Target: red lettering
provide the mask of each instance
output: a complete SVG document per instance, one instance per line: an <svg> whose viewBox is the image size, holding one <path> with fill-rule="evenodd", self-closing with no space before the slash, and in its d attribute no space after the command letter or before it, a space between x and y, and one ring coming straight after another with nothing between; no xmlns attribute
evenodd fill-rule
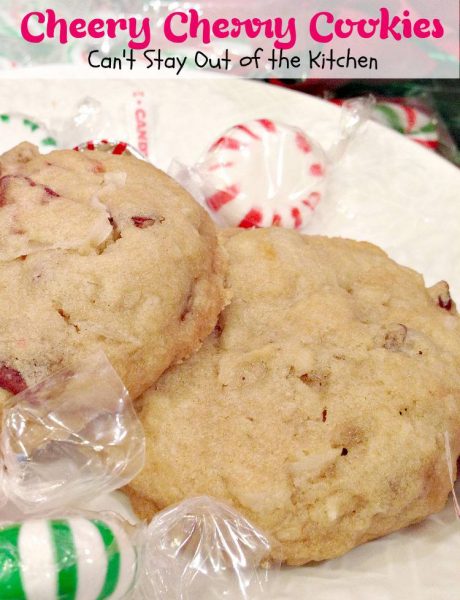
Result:
<svg viewBox="0 0 460 600"><path fill-rule="evenodd" d="M178 35L173 30L173 19L179 17L180 23L184 24L188 24L188 17L187 13L178 11L170 14L166 18L164 24L164 32L165 36L168 40L172 42L177 43L185 42L187 39L187 33L182 34Z"/></svg>
<svg viewBox="0 0 460 600"><path fill-rule="evenodd" d="M443 37L444 33L444 29L439 19L434 19L433 22L434 30L433 28L432 36L435 38L439 38Z"/></svg>
<svg viewBox="0 0 460 600"><path fill-rule="evenodd" d="M399 17L394 17L390 22L390 16L388 8L380 8L381 18L381 24L380 39L388 39L390 33L397 41L401 40L401 34L395 30L397 26L401 21Z"/></svg>
<svg viewBox="0 0 460 600"><path fill-rule="evenodd" d="M420 19L415 22L413 27L414 33L415 36L419 38L426 38L430 36L430 21L426 19Z"/></svg>
<svg viewBox="0 0 460 600"><path fill-rule="evenodd" d="M68 42L67 29L67 23L65 19L61 18L56 18L56 14L54 10L50 9L45 10L47 17L47 21L46 34L48 38L54 38L56 33L56 29L60 30L59 31L59 40L61 44L65 44Z"/></svg>
<svg viewBox="0 0 460 600"><path fill-rule="evenodd" d="M363 19L358 22L358 32L359 36L365 39L372 38L375 34L377 30L378 26L380 22L379 19L373 19L371 18L367 21ZM366 26L370 27L369 31L366 30Z"/></svg>
<svg viewBox="0 0 460 600"><path fill-rule="evenodd" d="M216 20L213 25L213 33L216 37L221 39L226 38L229 36L228 28L229 24L227 19L225 19L221 18Z"/></svg>
<svg viewBox="0 0 460 600"><path fill-rule="evenodd" d="M350 37L353 33L355 23L349 19L342 20L344 19L338 19L336 22L334 27L336 36L340 38L346 38ZM348 27L348 29L345 28Z"/></svg>
<svg viewBox="0 0 460 600"><path fill-rule="evenodd" d="M200 19L198 11L195 9L189 9L190 17L190 37L195 38L201 37L200 38L204 44L208 44L211 42L210 27L210 23L208 19L204 18ZM202 29L201 36L199 36L199 32L200 28Z"/></svg>
<svg viewBox="0 0 460 600"><path fill-rule="evenodd" d="M43 13L39 12L30 12L24 16L21 22L21 34L24 40L30 43L39 43L43 41L44 37L43 33L36 35L32 34L29 28L29 22L32 17L36 17L39 24L45 23L45 17Z"/></svg>
<svg viewBox="0 0 460 600"><path fill-rule="evenodd" d="M86 20L78 18L70 22L69 28L69 32L72 37L77 38L84 38L86 35Z"/></svg>
<svg viewBox="0 0 460 600"><path fill-rule="evenodd" d="M110 18L106 22L107 28L107 36L113 39L117 37L117 30L118 28L123 31L127 31L127 24L125 19L121 19L117 20Z"/></svg>
<svg viewBox="0 0 460 600"><path fill-rule="evenodd" d="M95 18L88 23L88 34L93 38L100 38L104 37L105 33L105 22L99 18Z"/></svg>
<svg viewBox="0 0 460 600"><path fill-rule="evenodd" d="M325 43L329 42L334 38L332 33L324 34L326 35L320 33L318 27L319 27L318 22L321 17L325 17L326 23L330 24L334 22L334 17L332 13L328 12L320 12L313 16L310 22L310 35L313 40L321 43Z"/></svg>

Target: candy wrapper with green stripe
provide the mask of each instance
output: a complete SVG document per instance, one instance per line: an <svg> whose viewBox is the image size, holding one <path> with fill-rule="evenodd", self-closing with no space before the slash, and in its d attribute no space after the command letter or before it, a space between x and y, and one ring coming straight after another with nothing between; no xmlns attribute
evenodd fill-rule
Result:
<svg viewBox="0 0 460 600"><path fill-rule="evenodd" d="M9 500L7 507L0 505L0 599L5 600L209 600L226 597L245 600L263 598L267 583L276 571L272 568L276 550L266 536L232 508L210 498L190 499L157 515L149 525L140 522L128 511L122 516L106 512L95 513L73 508L126 485L142 467L144 459L144 434L125 387L103 352L88 357L15 396L11 405L4 410L1 443L4 464L2 485L3 501ZM11 523L11 513L18 514Z"/></svg>
<svg viewBox="0 0 460 600"><path fill-rule="evenodd" d="M26 520L22 522L3 525L0 529L0 597L4 600L44 600L65 599L98 600L127 598L135 586L138 570L137 530L115 515L74 514L66 516Z"/></svg>
<svg viewBox="0 0 460 600"><path fill-rule="evenodd" d="M269 584L273 591L277 563L268 561L274 550L266 536L229 506L207 497L201 497L188 500L157 515L148 526L139 523L134 525L112 513L95 514L87 512L53 515L0 525L0 599L5 600L150 600L216 600L227 597L236 600L262 600Z"/></svg>
<svg viewBox="0 0 460 600"><path fill-rule="evenodd" d="M374 91L378 93L373 97L373 104L370 114L371 119L395 131L408 139L442 155L449 160L457 164L459 163L458 148L438 109L434 96L430 93L430 86L423 86L419 83L398 83L394 81L392 85L383 90L375 85ZM348 94L363 91L363 86L355 83L338 92L343 94L349 99L336 98L330 100L340 106L346 105L354 101L360 101L361 97L348 96ZM388 95L391 90L401 93L401 95ZM380 95L378 91L385 92L387 95Z"/></svg>

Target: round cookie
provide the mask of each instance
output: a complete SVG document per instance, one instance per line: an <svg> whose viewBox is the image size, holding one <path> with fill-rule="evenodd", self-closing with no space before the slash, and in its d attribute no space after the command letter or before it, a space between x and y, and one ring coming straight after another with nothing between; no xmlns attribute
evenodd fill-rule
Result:
<svg viewBox="0 0 460 600"><path fill-rule="evenodd" d="M134 398L153 384L166 368L190 355L211 331L225 302L223 283L225 266L214 226L205 212L188 193L166 175L148 163L129 156L116 156L103 152L55 151L43 157L33 145L23 143L0 157L0 403L57 370L100 349L104 350Z"/></svg>
<svg viewBox="0 0 460 600"><path fill-rule="evenodd" d="M144 469L127 490L138 513L147 519L157 510L188 497L206 494L228 501L280 544L286 561L292 565L336 557L362 543L418 521L443 507L451 487L445 452L445 433L449 434L454 462L460 451L460 321L444 281L428 291L420 274L398 265L373 245L346 240L303 236L293 231L273 229L229 231L225 235L230 264L228 278L233 300L224 311L215 330L197 354L184 363L167 371L154 387L142 396L140 413L147 437L147 461Z"/></svg>

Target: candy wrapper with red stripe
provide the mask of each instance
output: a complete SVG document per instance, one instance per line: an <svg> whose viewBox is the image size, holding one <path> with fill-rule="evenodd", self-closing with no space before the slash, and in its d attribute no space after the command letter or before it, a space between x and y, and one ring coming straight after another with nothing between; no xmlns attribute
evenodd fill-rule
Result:
<svg viewBox="0 0 460 600"><path fill-rule="evenodd" d="M171 174L178 179L201 201L217 223L223 226L237 226L245 228L277 226L300 229L308 223L325 192L327 161L323 149L301 129L265 118L261 118L236 125L225 132L215 141L197 165L189 170L178 164L172 165Z"/></svg>
<svg viewBox="0 0 460 600"><path fill-rule="evenodd" d="M146 160L150 152L150 147L155 110L148 93L141 88L127 88L121 101L122 107L111 110L93 98L86 97L77 102L75 106L71 108L70 116L60 120L56 119L52 126L57 133L57 140L61 148L72 148L76 150L97 150L119 155L132 155L140 159Z"/></svg>
<svg viewBox="0 0 460 600"><path fill-rule="evenodd" d="M123 141L116 141L105 139L99 140L89 140L74 147L74 151L92 151L96 150L109 153L115 155L124 155L133 156L142 160L146 160L146 157L136 148L133 145Z"/></svg>
<svg viewBox="0 0 460 600"><path fill-rule="evenodd" d="M327 193L327 184L331 166L340 160L357 131L368 118L370 101L363 100L344 106L341 124L335 142L326 154L320 144L300 128L266 118L260 118L235 125L219 136L196 165L187 167L175 161L171 166L169 173L186 187L208 211L220 226L235 226L244 228L277 226L300 230L306 228L315 214L316 209Z"/></svg>
<svg viewBox="0 0 460 600"><path fill-rule="evenodd" d="M206 206L219 222L226 225L244 227L267 227L273 225L299 229L309 221L324 192L326 160L321 148L301 130L269 119L262 118L235 126L223 134L211 147L197 167L202 180Z"/></svg>

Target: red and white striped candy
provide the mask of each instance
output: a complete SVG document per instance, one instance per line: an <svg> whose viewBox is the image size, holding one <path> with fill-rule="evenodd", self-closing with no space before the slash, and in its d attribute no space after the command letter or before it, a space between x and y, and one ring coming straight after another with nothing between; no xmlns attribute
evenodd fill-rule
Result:
<svg viewBox="0 0 460 600"><path fill-rule="evenodd" d="M325 158L321 149L299 129L267 119L258 119L232 127L214 143L198 166L199 173L204 183L206 205L217 221L224 225L244 227L258 227L281 226L289 228L301 229L310 219L323 194L325 178Z"/></svg>

